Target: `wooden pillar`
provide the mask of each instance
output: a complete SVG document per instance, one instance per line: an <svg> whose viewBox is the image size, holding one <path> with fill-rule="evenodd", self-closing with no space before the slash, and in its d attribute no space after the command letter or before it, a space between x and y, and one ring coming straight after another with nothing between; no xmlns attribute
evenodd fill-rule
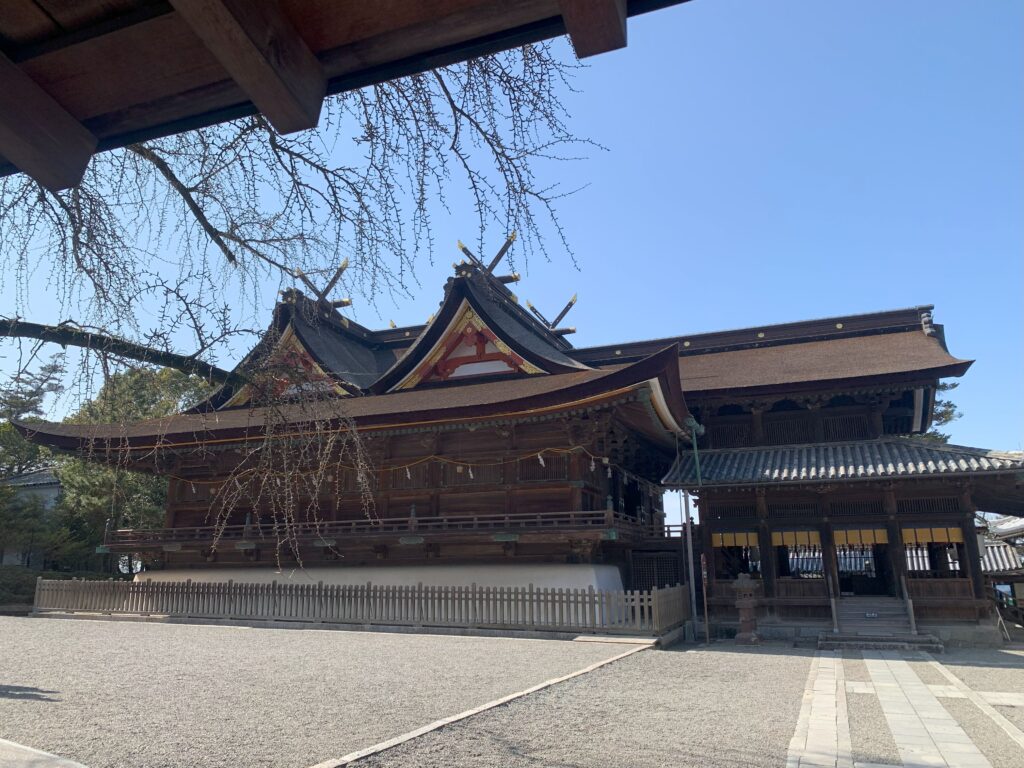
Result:
<svg viewBox="0 0 1024 768"><path fill-rule="evenodd" d="M751 405L751 442L755 445L760 445L764 443L764 432L763 413L768 406L764 403L755 403Z"/></svg>
<svg viewBox="0 0 1024 768"><path fill-rule="evenodd" d="M871 402L870 417L870 424L871 436L875 438L881 437L884 432L884 422L883 415L888 406L888 398L883 397L881 400L875 399Z"/></svg>
<svg viewBox="0 0 1024 768"><path fill-rule="evenodd" d="M883 490L883 509L887 517L886 523L889 546L890 561L895 582L894 589L897 597L904 598L903 584L907 578L908 573L905 548L903 543L901 527L897 517L898 508L894 491L891 487Z"/></svg>
<svg viewBox="0 0 1024 768"><path fill-rule="evenodd" d="M570 490L571 498L570 503L571 511L581 511L583 508L583 495L584 475L583 462L584 456L578 453L572 453L569 458L569 466Z"/></svg>
<svg viewBox="0 0 1024 768"><path fill-rule="evenodd" d="M960 509L965 515L961 525L964 541L964 547L968 569L968 575L971 581L973 596L978 599L984 599L986 595L983 574L981 568L981 557L977 534L975 530L975 519L976 507L973 502L969 487L965 487L960 495Z"/></svg>
<svg viewBox="0 0 1024 768"><path fill-rule="evenodd" d="M759 488L755 490L758 522L758 544L760 551L760 557L764 596L768 598L774 598L776 594L777 563L771 541L771 536L767 519L767 506L764 488Z"/></svg>
<svg viewBox="0 0 1024 768"><path fill-rule="evenodd" d="M823 573L824 578L829 579L832 589L832 593L837 600L840 596L840 586L838 568L838 563L833 534L833 527L826 514L822 516L823 520L819 527L819 535L821 542ZM827 513L827 502L821 501L820 508Z"/></svg>
<svg viewBox="0 0 1024 768"><path fill-rule="evenodd" d="M807 407L810 412L814 441L821 442L825 441L824 420L822 410L822 402L819 400L812 400L807 403Z"/></svg>
<svg viewBox="0 0 1024 768"><path fill-rule="evenodd" d="M712 532L710 519L704 519L711 516L705 514L709 506L705 499L699 497L693 501L697 511L701 536L701 551L707 565L707 593L710 598L713 594L713 589L716 578L716 553L712 543ZM695 573L700 574L699 559L696 564Z"/></svg>

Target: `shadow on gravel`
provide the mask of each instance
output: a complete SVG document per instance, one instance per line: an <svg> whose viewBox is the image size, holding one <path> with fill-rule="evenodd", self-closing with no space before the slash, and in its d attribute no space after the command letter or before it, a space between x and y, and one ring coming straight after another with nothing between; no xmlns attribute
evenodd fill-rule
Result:
<svg viewBox="0 0 1024 768"><path fill-rule="evenodd" d="M56 702L61 700L50 695L59 693L58 691L48 690L32 687L4 685L0 683L0 699L27 700Z"/></svg>

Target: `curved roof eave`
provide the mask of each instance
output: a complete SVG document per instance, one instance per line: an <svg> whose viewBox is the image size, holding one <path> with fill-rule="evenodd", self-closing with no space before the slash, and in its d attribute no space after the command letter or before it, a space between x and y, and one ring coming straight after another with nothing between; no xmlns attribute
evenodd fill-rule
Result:
<svg viewBox="0 0 1024 768"><path fill-rule="evenodd" d="M608 372L598 369L516 380L531 383L533 392L508 400L508 381L488 382L465 386L408 391L383 395L325 400L320 418L353 418L360 430L377 430L441 424L446 422L509 419L545 412L574 409L616 398L656 380L672 417L680 426L688 415L675 375L676 348L671 347L638 362ZM25 439L61 450L118 453L128 450L171 448L192 443L232 442L251 439L263 433L262 408L186 414L127 425L95 425L11 422ZM478 402L466 402L467 390L476 390ZM301 411L294 423L311 420L308 411ZM450 402L451 392L460 394L455 403Z"/></svg>

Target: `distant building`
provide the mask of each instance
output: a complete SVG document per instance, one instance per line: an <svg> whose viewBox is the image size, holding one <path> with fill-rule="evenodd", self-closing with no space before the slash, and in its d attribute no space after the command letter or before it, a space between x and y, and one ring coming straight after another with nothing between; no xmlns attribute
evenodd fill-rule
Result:
<svg viewBox="0 0 1024 768"><path fill-rule="evenodd" d="M12 505L25 504L35 499L39 502L44 512L49 512L55 506L60 494L61 488L60 482L52 468L43 468L4 480L3 484L15 490L10 502ZM41 566L41 552L27 544L11 545L5 541L5 531L0 530L0 565L9 566Z"/></svg>

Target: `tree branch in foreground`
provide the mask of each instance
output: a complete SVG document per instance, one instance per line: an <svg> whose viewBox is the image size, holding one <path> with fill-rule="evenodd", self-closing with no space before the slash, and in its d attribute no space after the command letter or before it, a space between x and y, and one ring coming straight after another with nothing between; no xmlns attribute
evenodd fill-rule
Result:
<svg viewBox="0 0 1024 768"><path fill-rule="evenodd" d="M17 319L0 318L0 336L18 338L31 338L46 342L59 344L63 347L74 346L129 359L175 369L219 383L241 383L243 379L231 372L212 365L196 358L156 349L111 336L83 330L68 324L53 326L27 322Z"/></svg>

